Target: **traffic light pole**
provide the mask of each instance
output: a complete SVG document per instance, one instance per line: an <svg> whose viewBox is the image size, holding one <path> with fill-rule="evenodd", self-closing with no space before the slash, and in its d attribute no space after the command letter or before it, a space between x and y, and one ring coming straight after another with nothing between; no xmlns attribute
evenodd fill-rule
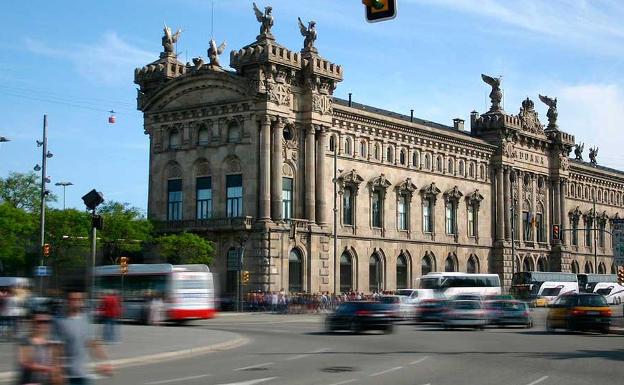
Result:
<svg viewBox="0 0 624 385"><path fill-rule="evenodd" d="M46 186L47 146L47 115L44 115L43 122L42 152L41 180L40 203L40 266L44 266L44 252L43 248L45 243L45 208ZM43 296L43 276L42 272L39 272L40 295Z"/></svg>
<svg viewBox="0 0 624 385"><path fill-rule="evenodd" d="M92 223L91 246L91 260L90 288L90 293L91 305L94 306L95 296L95 276L96 254L97 228L94 220L96 215L94 208L92 211Z"/></svg>

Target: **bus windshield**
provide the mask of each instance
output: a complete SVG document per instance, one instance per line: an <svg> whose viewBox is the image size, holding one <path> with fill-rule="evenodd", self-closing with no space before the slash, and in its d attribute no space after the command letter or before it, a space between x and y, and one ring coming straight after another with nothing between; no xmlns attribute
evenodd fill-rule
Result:
<svg viewBox="0 0 624 385"><path fill-rule="evenodd" d="M121 293L126 301L144 301L147 296L156 294L162 296L166 291L167 275L161 274L151 274L149 275L128 275L123 278L123 288L122 285L122 278L119 276L102 276L97 278L97 285L99 290L115 290Z"/></svg>
<svg viewBox="0 0 624 385"><path fill-rule="evenodd" d="M436 277L431 277L433 278L421 278L420 283L420 288L423 289L432 289L436 290L441 288L440 281L440 279Z"/></svg>

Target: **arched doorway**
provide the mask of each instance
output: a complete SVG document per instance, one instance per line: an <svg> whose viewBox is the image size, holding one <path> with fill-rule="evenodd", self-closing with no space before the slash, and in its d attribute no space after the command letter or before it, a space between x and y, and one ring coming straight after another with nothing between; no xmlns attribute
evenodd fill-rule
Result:
<svg viewBox="0 0 624 385"><path fill-rule="evenodd" d="M468 260L467 265L467 270L466 268L467 273L474 274L479 273L479 263L478 259L475 255L471 255Z"/></svg>
<svg viewBox="0 0 624 385"><path fill-rule="evenodd" d="M445 272L455 272L456 270L456 265L457 267L456 261L454 255L453 255L449 253L449 254L445 260Z"/></svg>
<svg viewBox="0 0 624 385"><path fill-rule="evenodd" d="M352 291L354 289L353 284L353 271L352 258L350 254L346 251L342 253L340 260L340 292L344 293Z"/></svg>
<svg viewBox="0 0 624 385"><path fill-rule="evenodd" d="M292 249L289 255L289 280L288 291L292 293L303 292L303 268L302 257L301 252L297 249Z"/></svg>
<svg viewBox="0 0 624 385"><path fill-rule="evenodd" d="M572 261L571 266L571 272L575 274L578 274L580 270L579 267L578 262L576 261Z"/></svg>
<svg viewBox="0 0 624 385"><path fill-rule="evenodd" d="M397 259L396 270L396 289L403 289L408 288L408 263L407 258L404 254L400 254Z"/></svg>
<svg viewBox="0 0 624 385"><path fill-rule="evenodd" d="M547 267L546 259L544 258L539 258L537 262L537 271L544 272L548 270Z"/></svg>
<svg viewBox="0 0 624 385"><path fill-rule="evenodd" d="M534 271L534 267L532 258L528 255L524 257L523 262L523 271L528 272L530 271Z"/></svg>
<svg viewBox="0 0 624 385"><path fill-rule="evenodd" d="M606 274L606 266L601 262L598 267L598 274Z"/></svg>
<svg viewBox="0 0 624 385"><path fill-rule="evenodd" d="M430 254L425 254L421 260L421 275L425 275L433 271L435 267L434 262Z"/></svg>
<svg viewBox="0 0 624 385"><path fill-rule="evenodd" d="M371 255L369 262L369 292L380 291L383 289L383 277L382 262L380 256L376 253Z"/></svg>
<svg viewBox="0 0 624 385"><path fill-rule="evenodd" d="M593 273L593 266L591 262L589 261L588 260L585 264L585 273Z"/></svg>

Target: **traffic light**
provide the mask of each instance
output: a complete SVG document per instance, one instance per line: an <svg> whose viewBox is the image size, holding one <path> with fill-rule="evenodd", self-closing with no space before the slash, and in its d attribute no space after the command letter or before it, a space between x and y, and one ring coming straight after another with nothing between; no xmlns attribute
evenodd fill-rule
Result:
<svg viewBox="0 0 624 385"><path fill-rule="evenodd" d="M623 266L621 267L620 267L617 274L618 284L620 285L624 285L624 266Z"/></svg>
<svg viewBox="0 0 624 385"><path fill-rule="evenodd" d="M366 19L369 22L377 22L381 21L388 20L395 18L397 13L397 0L362 0L362 3L365 5Z"/></svg>
<svg viewBox="0 0 624 385"><path fill-rule="evenodd" d="M248 271L243 271L243 282L244 284L248 284L250 280L250 272Z"/></svg>
<svg viewBox="0 0 624 385"><path fill-rule="evenodd" d="M556 225L552 225L552 239L555 241L559 241L560 239L560 225L554 224Z"/></svg>
<svg viewBox="0 0 624 385"><path fill-rule="evenodd" d="M128 273L128 257L122 256L124 257L120 257L120 262L119 260L120 268L120 273L124 275Z"/></svg>
<svg viewBox="0 0 624 385"><path fill-rule="evenodd" d="M42 252L44 257L49 257L51 252L51 248L50 244L46 243L42 246Z"/></svg>

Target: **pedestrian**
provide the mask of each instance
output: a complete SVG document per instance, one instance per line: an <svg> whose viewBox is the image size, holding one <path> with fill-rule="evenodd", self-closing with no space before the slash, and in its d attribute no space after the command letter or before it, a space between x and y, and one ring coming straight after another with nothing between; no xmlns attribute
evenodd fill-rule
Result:
<svg viewBox="0 0 624 385"><path fill-rule="evenodd" d="M80 385L89 384L89 374L87 369L89 357L98 359L100 362L96 367L97 372L104 375L112 375L112 366L106 362L107 355L100 342L95 336L90 322L83 309L84 295L82 291L73 289L67 291L66 300L66 312L64 317L57 320L55 325L56 337L63 345L63 349L66 383L69 385Z"/></svg>
<svg viewBox="0 0 624 385"><path fill-rule="evenodd" d="M162 299L159 293L154 293L149 305L149 324L157 326L161 325L163 317L163 312L164 304Z"/></svg>
<svg viewBox="0 0 624 385"><path fill-rule="evenodd" d="M117 325L122 312L120 300L115 291L111 290L106 293L102 298L100 312L102 318L103 326L102 338L105 343L114 343L119 341L118 325Z"/></svg>
<svg viewBox="0 0 624 385"><path fill-rule="evenodd" d="M47 313L36 313L32 314L31 323L31 335L23 339L20 344L18 350L19 375L18 384L41 385L59 385L63 384L63 376L60 357L60 344L50 339L50 326L51 318Z"/></svg>

